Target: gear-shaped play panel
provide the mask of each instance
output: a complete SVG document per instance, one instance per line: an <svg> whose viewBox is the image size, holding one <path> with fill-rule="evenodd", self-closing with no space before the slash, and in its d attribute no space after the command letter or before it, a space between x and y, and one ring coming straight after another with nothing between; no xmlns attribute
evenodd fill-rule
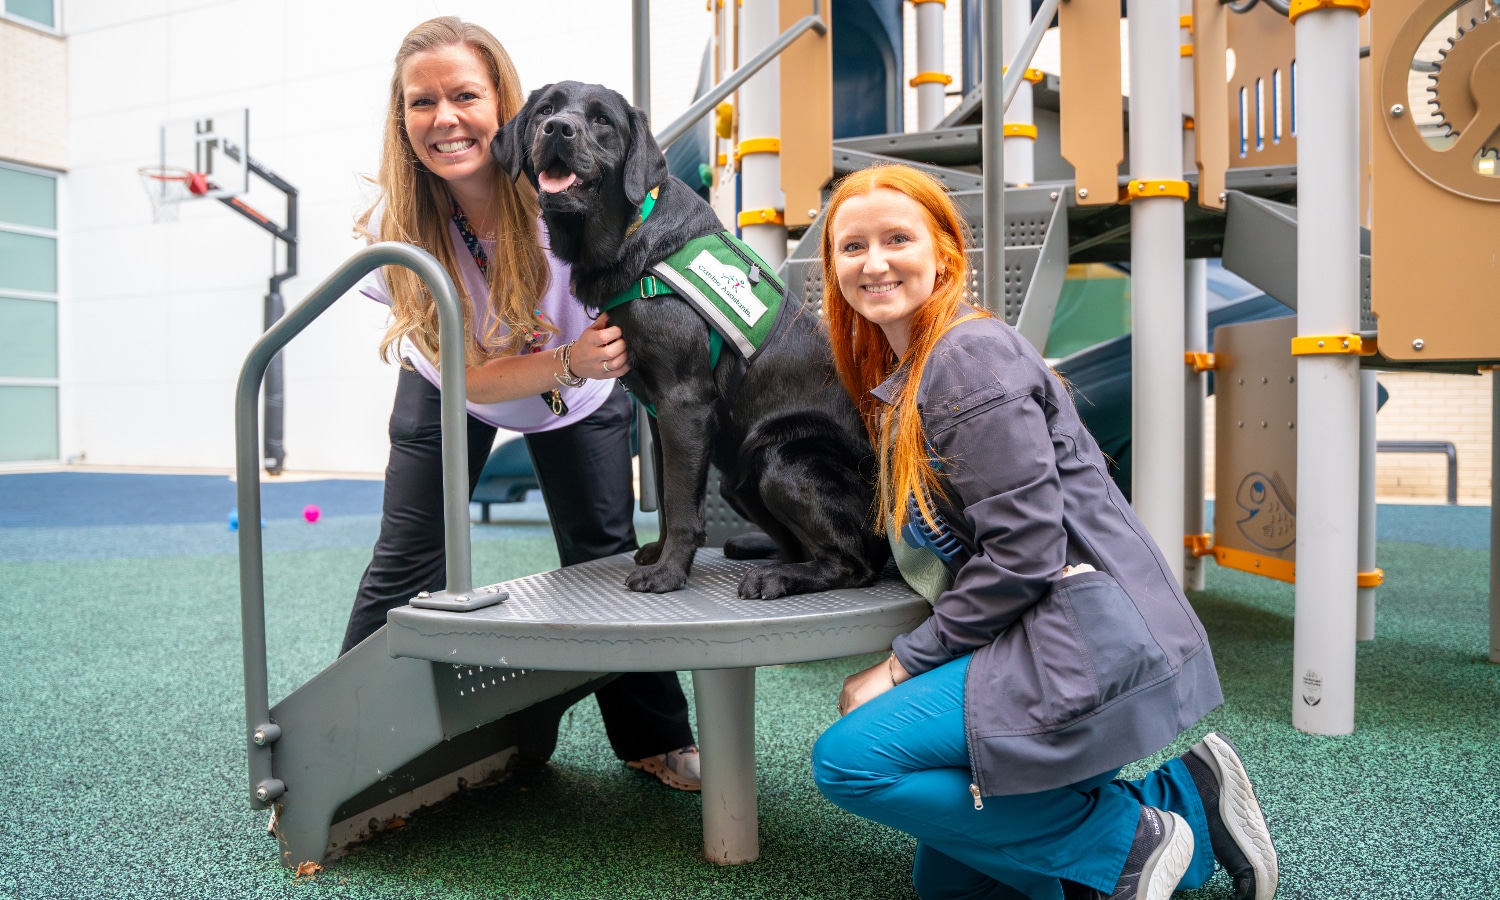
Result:
<svg viewBox="0 0 1500 900"><path fill-rule="evenodd" d="M1428 180L1446 190L1474 200L1500 202L1500 14L1491 11L1480 18L1453 22L1453 0L1425 0L1414 9L1392 39L1381 76L1380 111L1389 135L1405 160ZM1429 89L1441 125L1441 140L1431 141L1423 132L1417 110L1410 101L1409 81L1414 62L1437 28L1451 28L1455 31L1432 64Z"/></svg>
<svg viewBox="0 0 1500 900"><path fill-rule="evenodd" d="M629 553L503 583L510 598L504 603L474 612L456 613L401 607L388 614L390 655L486 666L604 672L740 668L835 658L889 648L891 639L913 628L929 615L930 606L891 571L871 587L790 596L771 601L738 599L737 586L747 569L764 563L728 560L719 550L699 549L687 586L666 594L634 593L624 587L625 578L635 567Z"/></svg>

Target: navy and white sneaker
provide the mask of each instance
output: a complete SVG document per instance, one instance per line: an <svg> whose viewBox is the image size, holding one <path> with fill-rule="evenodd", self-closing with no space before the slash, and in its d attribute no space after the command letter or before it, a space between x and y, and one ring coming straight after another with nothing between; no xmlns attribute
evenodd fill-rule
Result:
<svg viewBox="0 0 1500 900"><path fill-rule="evenodd" d="M1193 859L1194 839L1191 828L1183 818L1174 813L1143 806L1132 845L1121 873L1113 891L1107 895L1095 889L1064 880L1064 896L1070 900L1169 900Z"/></svg>
<svg viewBox="0 0 1500 900"><path fill-rule="evenodd" d="M1279 877L1276 852L1265 817L1255 796L1251 782L1240 755L1226 736L1216 732L1208 735L1181 757L1188 768L1202 800L1215 859L1229 874L1233 882L1235 900L1271 900L1277 889Z"/></svg>

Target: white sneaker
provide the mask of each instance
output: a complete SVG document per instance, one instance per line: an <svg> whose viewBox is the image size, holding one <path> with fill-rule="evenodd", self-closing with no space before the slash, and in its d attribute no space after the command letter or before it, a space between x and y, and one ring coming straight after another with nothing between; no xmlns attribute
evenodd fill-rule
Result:
<svg viewBox="0 0 1500 900"><path fill-rule="evenodd" d="M700 757L698 747L690 745L679 749L638 760L627 761L626 765L631 768L645 772L657 778L669 787L679 790L691 792L701 791Z"/></svg>

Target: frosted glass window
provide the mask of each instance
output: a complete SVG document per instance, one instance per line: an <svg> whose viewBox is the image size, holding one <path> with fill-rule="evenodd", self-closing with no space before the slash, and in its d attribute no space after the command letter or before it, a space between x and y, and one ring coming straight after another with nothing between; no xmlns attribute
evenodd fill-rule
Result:
<svg viewBox="0 0 1500 900"><path fill-rule="evenodd" d="M47 293L57 293L57 251L55 238L0 231L0 289L20 290Z"/></svg>
<svg viewBox="0 0 1500 900"><path fill-rule="evenodd" d="M57 345L57 303L50 301L0 297L0 377L45 378L58 378Z"/></svg>
<svg viewBox="0 0 1500 900"><path fill-rule="evenodd" d="M59 457L58 434L57 388L41 386L0 386L0 422L5 422L5 427L0 429L0 462L43 460L55 460Z"/></svg>
<svg viewBox="0 0 1500 900"><path fill-rule="evenodd" d="M55 27L55 5L54 0L5 0L5 11L14 16L30 20L49 27Z"/></svg>
<svg viewBox="0 0 1500 900"><path fill-rule="evenodd" d="M56 181L53 177L4 167L0 167L0 222L49 229L56 229Z"/></svg>

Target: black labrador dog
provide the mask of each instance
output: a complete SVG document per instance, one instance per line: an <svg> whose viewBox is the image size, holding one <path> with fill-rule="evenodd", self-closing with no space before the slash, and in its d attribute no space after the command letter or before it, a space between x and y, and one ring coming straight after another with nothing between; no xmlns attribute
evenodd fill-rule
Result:
<svg viewBox="0 0 1500 900"><path fill-rule="evenodd" d="M709 325L680 297L669 295L636 299L610 311L611 323L623 329L631 370L624 380L634 395L655 406L663 461L662 538L641 548L626 587L645 592L675 591L686 583L696 549L705 541L704 501L710 460L722 474L721 493L733 508L769 535L779 551L777 562L754 567L739 584L740 597L771 599L790 594L866 585L877 579L891 552L884 537L871 529L874 457L856 409L837 378L824 326L814 311L787 295L775 332L746 368L728 346L715 367L710 367ZM554 255L571 264L575 296L594 310L641 279L648 269L695 239L725 230L708 204L682 181L672 176L644 116L618 93L598 85L564 81L534 91L525 106L497 135L491 152L511 178L524 173L537 188ZM658 189L654 207L642 222L641 207L652 189ZM729 544L725 554L749 556L748 547Z"/></svg>

